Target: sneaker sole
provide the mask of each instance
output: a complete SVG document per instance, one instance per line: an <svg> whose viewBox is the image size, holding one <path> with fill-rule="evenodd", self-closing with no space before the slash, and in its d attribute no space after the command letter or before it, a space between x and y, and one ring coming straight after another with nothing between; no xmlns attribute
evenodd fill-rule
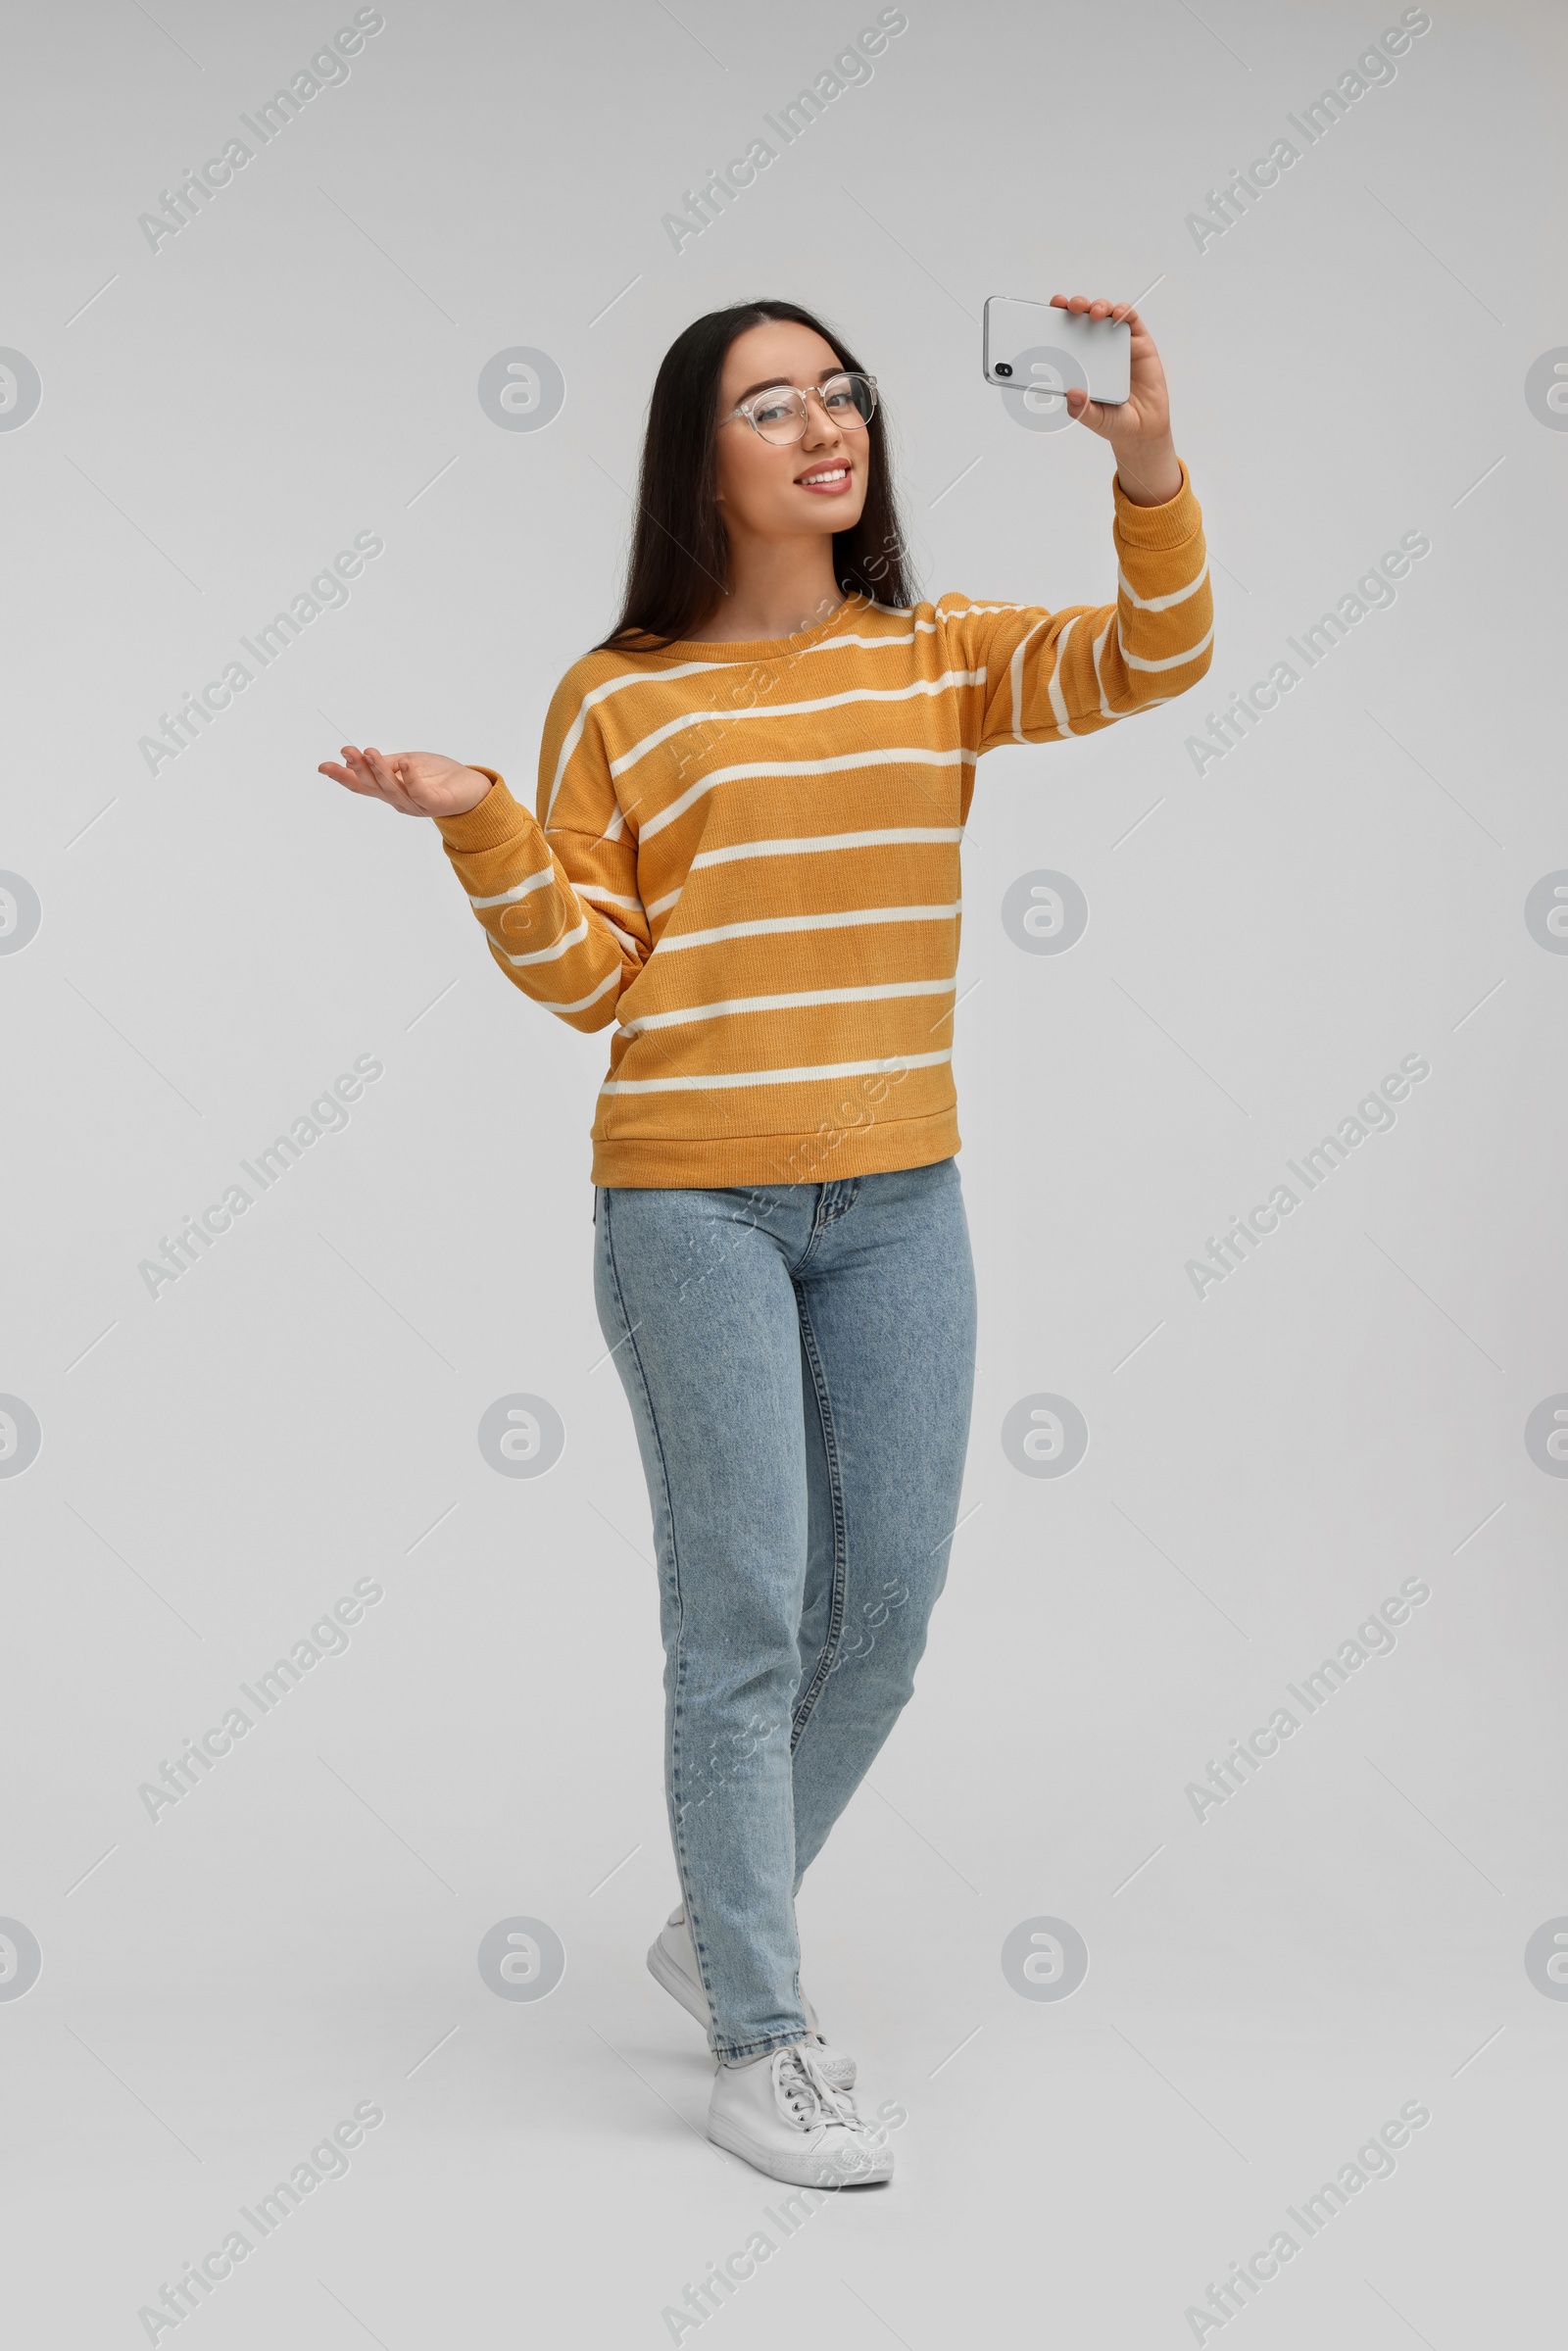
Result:
<svg viewBox="0 0 1568 2351"><path fill-rule="evenodd" d="M831 2164L823 2165L805 2155L792 2160L759 2145L725 2121L709 2116L706 2132L710 2141L737 2156L766 2176L797 2187L808 2187L830 2192L891 2183L894 2170L892 2155L882 2150L874 2160L874 2168L862 2173L840 2173Z"/></svg>
<svg viewBox="0 0 1568 2351"><path fill-rule="evenodd" d="M647 1966L650 1974L708 2033L710 2020L707 1998L700 1984L695 1984L669 1957L657 1938L647 1952ZM841 2090L853 2089L857 2077L857 2065L853 2057L845 2055L823 2062L823 2072L832 2086Z"/></svg>

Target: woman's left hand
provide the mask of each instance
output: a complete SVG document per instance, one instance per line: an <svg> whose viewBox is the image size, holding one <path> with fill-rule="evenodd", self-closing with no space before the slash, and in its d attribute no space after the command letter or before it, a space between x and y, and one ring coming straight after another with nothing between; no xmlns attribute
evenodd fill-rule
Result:
<svg viewBox="0 0 1568 2351"><path fill-rule="evenodd" d="M1125 403L1112 406L1092 399L1082 388L1070 388L1064 393L1069 415L1111 445L1116 457L1118 477L1123 493L1135 503L1147 506L1164 503L1179 492L1183 475L1171 439L1168 394L1162 367L1152 337L1132 305L1104 298L1052 296L1052 305L1096 319L1110 318L1127 323L1131 330L1129 397Z"/></svg>

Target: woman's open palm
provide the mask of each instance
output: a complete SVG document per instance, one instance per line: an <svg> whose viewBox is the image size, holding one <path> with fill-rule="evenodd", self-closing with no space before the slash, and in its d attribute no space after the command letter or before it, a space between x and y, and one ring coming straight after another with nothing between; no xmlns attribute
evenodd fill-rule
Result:
<svg viewBox="0 0 1568 2351"><path fill-rule="evenodd" d="M342 763L323 761L318 770L358 794L377 798L400 812L411 816L439 817L467 812L492 789L491 778L442 755L419 752L384 755L374 748L342 747Z"/></svg>

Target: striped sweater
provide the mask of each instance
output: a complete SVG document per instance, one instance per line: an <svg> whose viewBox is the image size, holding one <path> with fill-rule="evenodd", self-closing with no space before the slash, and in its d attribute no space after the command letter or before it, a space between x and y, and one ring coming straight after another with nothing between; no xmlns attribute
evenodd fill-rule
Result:
<svg viewBox="0 0 1568 2351"><path fill-rule="evenodd" d="M504 975L576 1029L615 1027L592 1131L592 1181L611 1187L753 1187L928 1165L960 1148L951 1062L960 918L959 849L981 753L1089 733L1188 690L1210 663L1211 607L1200 514L1185 473L1168 504L1141 509L1114 487L1117 601L1100 608L976 604L960 594L898 611L852 598L825 622L779 642L678 642L658 653L594 652L567 671L547 713L534 815L513 799L499 773L475 809L440 822L447 854Z"/></svg>

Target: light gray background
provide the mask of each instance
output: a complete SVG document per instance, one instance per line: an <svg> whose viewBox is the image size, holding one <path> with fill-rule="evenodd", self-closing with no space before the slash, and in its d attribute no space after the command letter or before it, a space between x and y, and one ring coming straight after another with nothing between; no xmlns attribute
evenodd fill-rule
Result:
<svg viewBox="0 0 1568 2351"><path fill-rule="evenodd" d="M316 775L346 738L488 761L527 792L552 686L612 617L643 405L660 353L700 310L763 291L819 307L881 377L925 590L1076 603L1112 593L1108 452L1086 434L1021 432L979 376L986 293L1144 292L1216 563L1216 661L1198 696L1084 744L989 758L974 799L956 1063L983 1336L964 1521L916 1698L802 1897L808 1986L870 2094L906 2105L895 2189L822 2211L707 2325L733 2344L1189 2343L1185 2311L1409 2099L1433 2121L1237 2321L1254 2346L1526 2343L1556 2317L1565 2005L1527 1980L1526 1938L1568 1907L1562 1830L1562 1526L1568 1489L1526 1455L1525 1417L1568 1383L1561 1221L1563 958L1526 931L1526 893L1568 860L1561 784L1563 436L1527 407L1526 370L1568 338L1562 269L1565 23L1544 0L1455 5L1242 222L1200 253L1185 219L1398 17L1392 7L1159 0L1104 11L910 0L907 31L717 223L676 255L660 221L876 12L625 0L596 11L387 0L384 31L190 226L152 254L136 221L353 12L93 3L13 16L1 151L12 240L1 338L40 371L39 413L0 441L11 712L0 860L38 892L42 928L1 966L9 1148L1 1384L39 1415L42 1452L0 1490L6 1606L4 1913L38 1936L43 1975L1 2012L11 2203L7 2332L103 2349L362 2099L386 2123L188 2322L210 2347L667 2342L663 2307L760 2226L771 2184L701 2139L710 2062L642 1961L673 1887L660 1784L660 1667L646 1500L627 1412L593 1317L587 1131L605 1053L501 985L431 836ZM1199 1300L1182 1267L1408 1053L1432 1075L1244 1270ZM1239 750L1196 777L1184 741L1408 530L1433 552ZM362 1053L386 1065L353 1112L177 1284L150 1299L136 1266ZM136 744L360 530L386 542L352 593L156 778ZM1410 1575L1432 1599L1245 1790L1200 1824L1183 1789ZM351 1640L156 1826L136 1789L363 1576L385 1589ZM499 431L475 396L484 363L516 344L556 359L566 403L543 432ZM566 1449L542 1480L496 1476L475 1442L481 1413L519 1391L561 1413ZM478 1975L480 1937L521 1915L561 1935L566 1975L542 2003L496 1998ZM1065 1480L1020 1477L1001 1446L1006 1412L1041 1392L1080 1407L1090 1449ZM1040 1915L1082 1933L1089 1977L1063 2004L1018 1997L1001 1970L1004 1938ZM1043 869L1075 879L1091 919L1068 955L1021 954L1001 923L1008 886Z"/></svg>

